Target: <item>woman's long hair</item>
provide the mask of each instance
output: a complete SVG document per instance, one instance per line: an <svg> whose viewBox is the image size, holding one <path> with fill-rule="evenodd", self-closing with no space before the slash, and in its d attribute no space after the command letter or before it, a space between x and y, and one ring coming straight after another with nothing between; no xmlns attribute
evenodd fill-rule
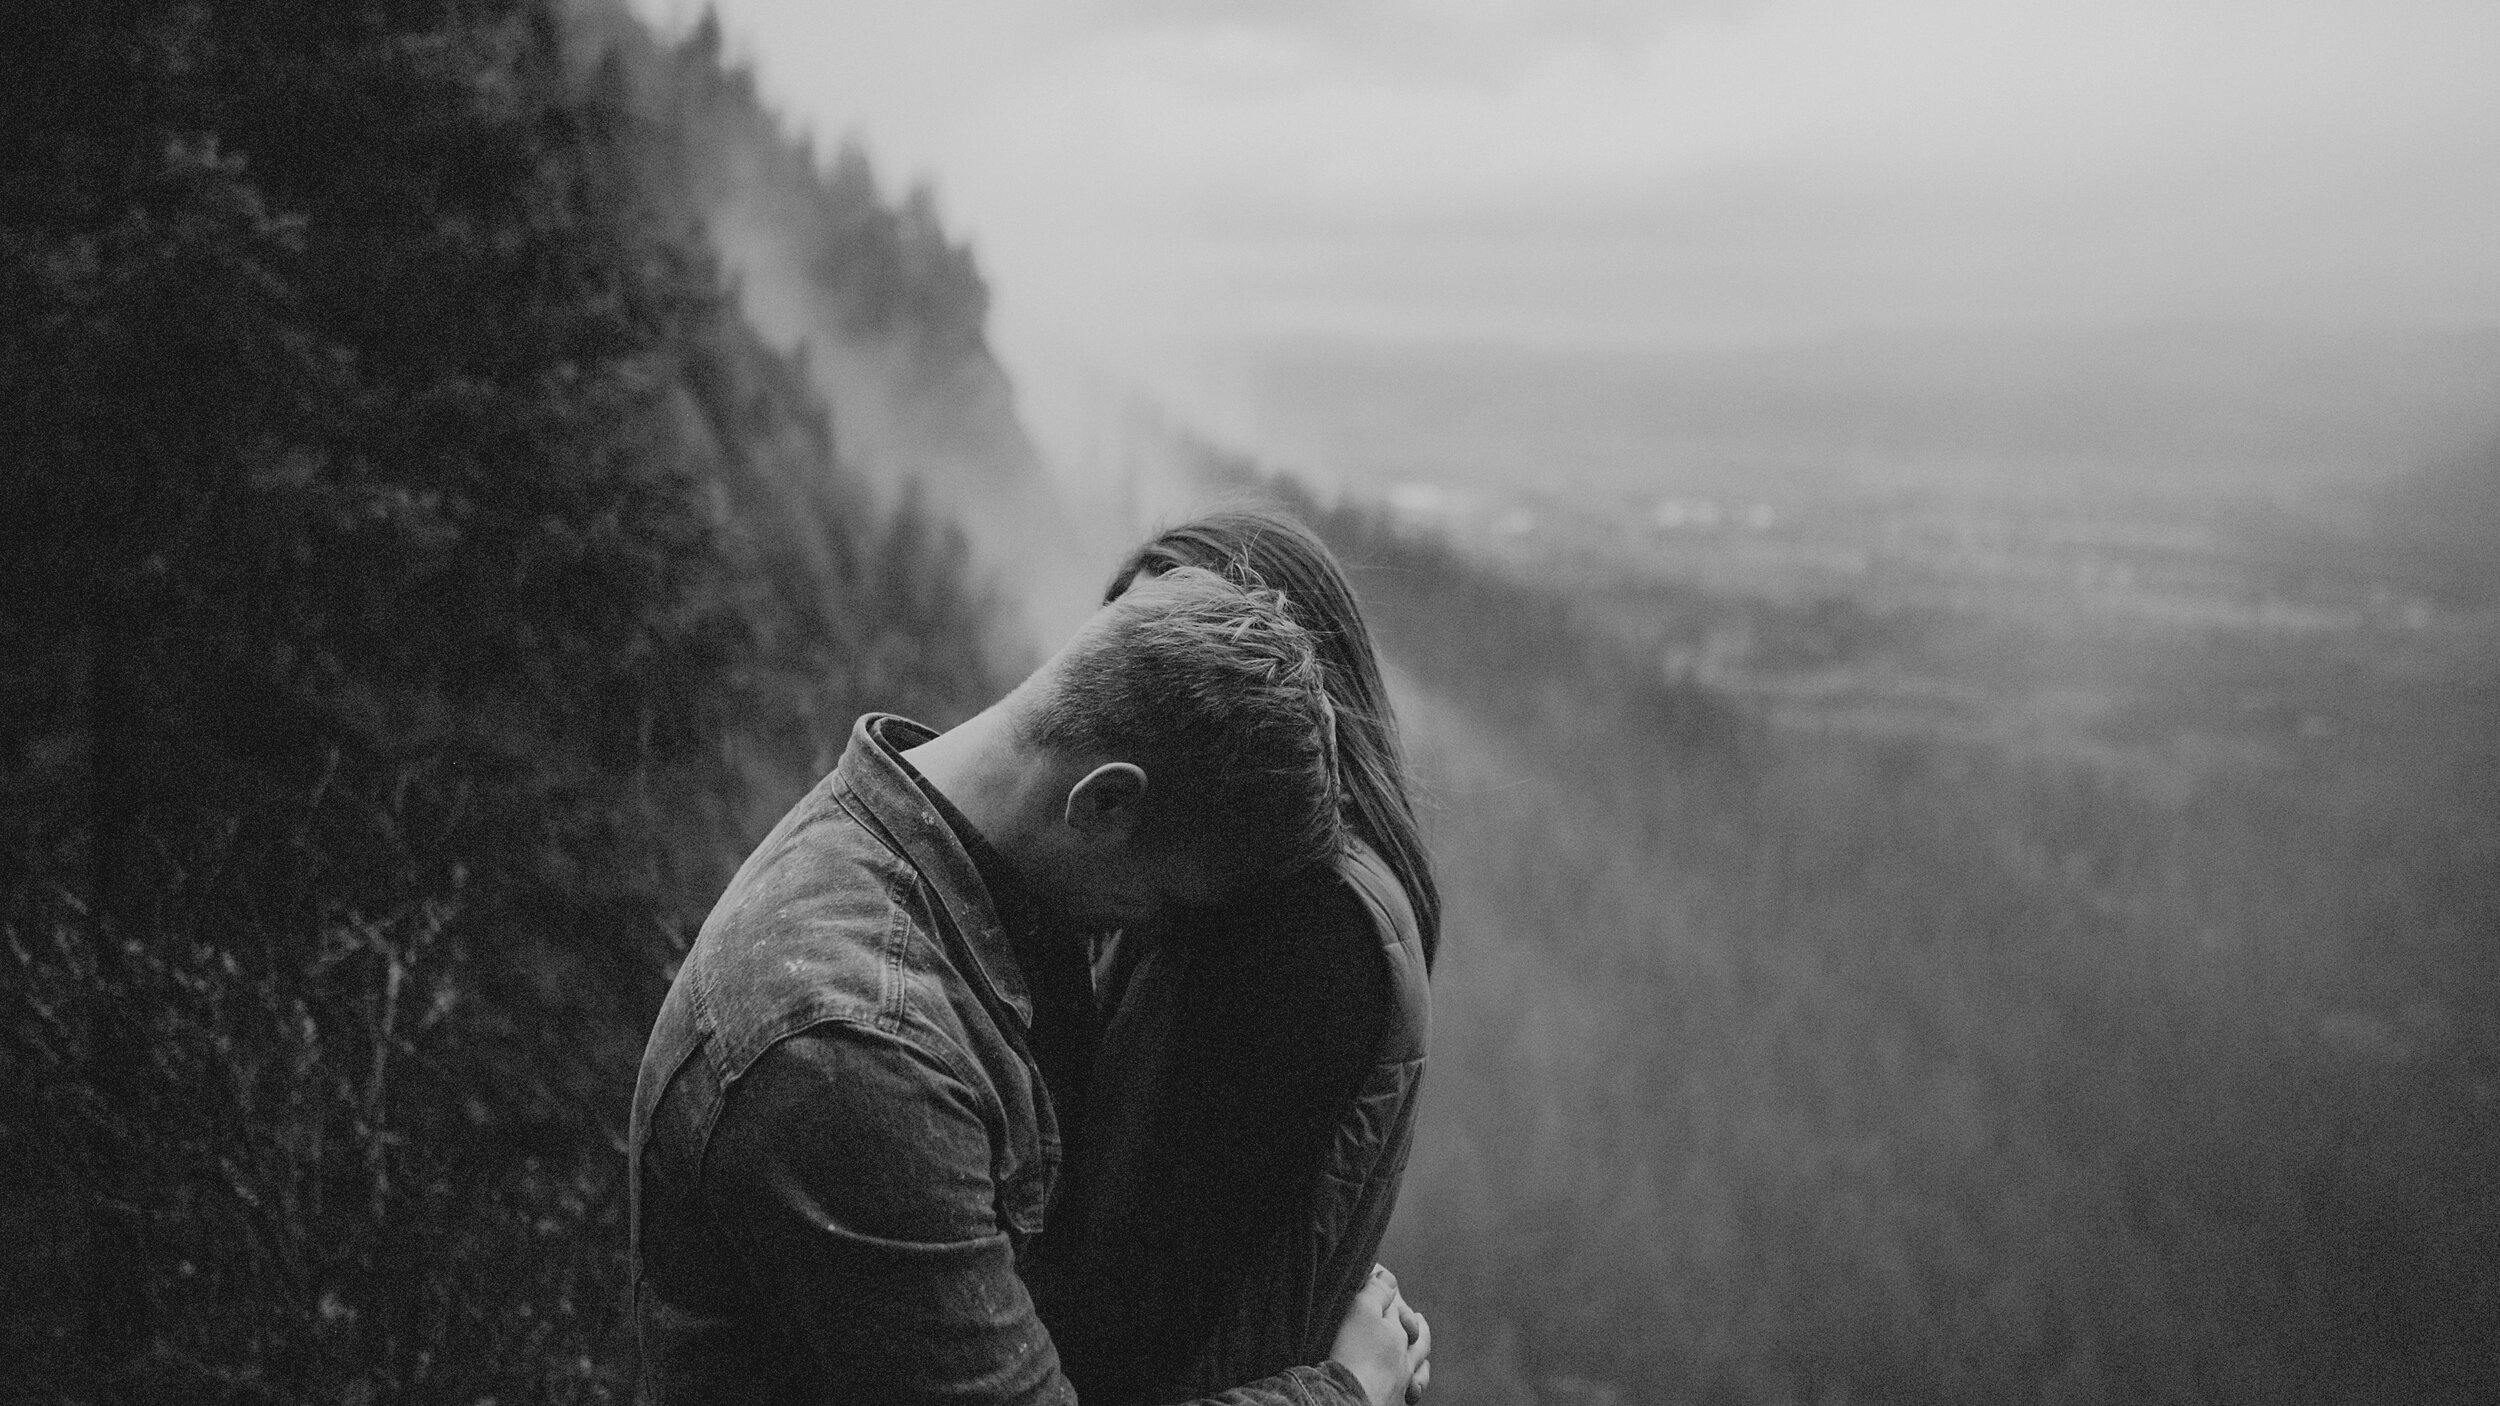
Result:
<svg viewBox="0 0 2500 1406"><path fill-rule="evenodd" d="M1251 508L1217 511L1163 532L1131 555L1113 576L1104 599L1117 599L1140 574L1155 575L1177 566L1199 567L1245 585L1263 585L1283 592L1292 618L1317 638L1339 727L1338 750L1351 823L1356 833L1385 859L1413 904L1428 969L1437 950L1442 905L1407 790L1403 756L1370 635L1346 575L1326 545L1305 526L1281 516Z"/></svg>

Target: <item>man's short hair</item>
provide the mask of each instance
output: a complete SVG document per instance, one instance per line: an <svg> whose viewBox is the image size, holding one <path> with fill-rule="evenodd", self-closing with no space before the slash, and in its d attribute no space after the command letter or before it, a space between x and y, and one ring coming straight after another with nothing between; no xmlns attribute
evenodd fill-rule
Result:
<svg viewBox="0 0 2500 1406"><path fill-rule="evenodd" d="M1258 880L1334 856L1342 842L1333 714L1314 637L1292 620L1280 592L1233 583L1202 569L1177 567L1145 580L1115 601L1062 653L1019 721L1030 741L1050 748L1135 762L1149 775L1137 844L1153 851L1182 844L1238 880Z"/></svg>

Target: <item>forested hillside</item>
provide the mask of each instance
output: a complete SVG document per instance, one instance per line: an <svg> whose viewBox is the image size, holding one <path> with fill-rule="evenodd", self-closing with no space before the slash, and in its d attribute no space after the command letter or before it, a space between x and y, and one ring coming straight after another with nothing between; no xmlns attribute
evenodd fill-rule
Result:
<svg viewBox="0 0 2500 1406"><path fill-rule="evenodd" d="M1395 671L1449 904L1425 1111L1399 1217L1383 1254L1435 1315L1437 1399L1494 1406L1620 1402L2478 1402L2500 1387L2487 1329L2500 1294L2500 961L2499 684L2489 612L2417 634L2314 637L2216 630L2136 643L2141 690L2088 755L2024 751L1985 729L1803 726L1662 665L1649 640L1734 611L1749 616L1764 657L1823 655L1810 614L1665 584L1563 594L1489 566L1356 503L1330 506L1270 479L1347 557Z"/></svg>
<svg viewBox="0 0 2500 1406"><path fill-rule="evenodd" d="M989 611L956 536L840 462L838 426L804 367L744 321L705 227L709 202L678 106L686 83L731 83L710 51L626 50L551 0L402 0L371 6L41 0L14 8L0 70L0 618L0 1092L0 1394L31 1399L448 1402L611 1399L627 1371L621 1137L635 1058L668 971L731 863L873 703L945 722L987 699ZM917 263L870 243L822 245L810 276L875 293L879 334L951 347L978 333L977 283L960 260ZM867 223L929 239L924 212L877 208Z"/></svg>
<svg viewBox="0 0 2500 1406"><path fill-rule="evenodd" d="M991 696L1026 644L950 514L1001 564L1017 539L1089 582L1111 563L1054 518L982 330L988 292L925 193L892 199L855 149L822 157L784 134L708 26L664 44L608 0L28 1L0 55L0 1179L0 1397L105 1402L592 1402L628 1391L622 1132L637 1053L670 967L735 861L873 705L947 723ZM1808 726L1688 666L1714 631L1816 669L1919 643L1916 624L1855 603L1716 598L1642 577L1553 589L1360 507L1257 481L1320 527L1350 563L1391 661L1449 902L1423 1126L1387 1257L1437 1325L1436 1402L2489 1401L2500 1290L2500 721L2487 452L2393 483L2336 567L2423 593L2328 638L2224 627L2120 639L2140 696L2098 718L2092 753L2027 752L1988 728Z"/></svg>
<svg viewBox="0 0 2500 1406"><path fill-rule="evenodd" d="M767 107L710 12L674 47L660 43L630 17L622 0L570 0L582 45L615 56L655 116L668 181L703 223L747 318L831 409L834 450L887 503L913 498L966 532L979 570L1015 583L997 604L998 649L1016 652L1072 628L1098 588L1102 565L1126 544L1086 536L1091 526L1068 516L1017 414L1011 385L985 338L991 293L968 247L944 228L933 189L921 183L891 198L866 152L847 137L822 154Z"/></svg>

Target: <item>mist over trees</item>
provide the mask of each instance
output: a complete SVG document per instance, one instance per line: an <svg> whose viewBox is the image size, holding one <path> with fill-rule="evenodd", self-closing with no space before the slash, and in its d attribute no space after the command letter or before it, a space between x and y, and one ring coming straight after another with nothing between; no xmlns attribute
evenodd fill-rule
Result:
<svg viewBox="0 0 2500 1406"><path fill-rule="evenodd" d="M1233 459L1216 471L1305 514L1350 564L1394 674L1450 908L1418 1149L1384 1255L1434 1313L1437 1395L1466 1406L1569 1402L2483 1401L2499 1383L2484 1328L2500 1288L2500 1103L2499 692L2487 611L2418 634L2145 633L2127 646L2139 673L2090 754L2016 747L1981 727L1803 725L1675 670L1655 644L1736 615L1764 660L1821 657L1816 612L1629 577L1560 589L1513 575L1356 502L1328 503ZM1914 652L1919 631L1899 620L1865 649Z"/></svg>
<svg viewBox="0 0 2500 1406"><path fill-rule="evenodd" d="M549 0L314 7L244 1L19 6L0 75L0 449L11 508L0 516L0 1160L8 1174L5 1360L11 1394L99 1400L604 1400L624 1380L622 1122L641 1039L672 962L755 827L828 764L854 712L872 703L948 720L987 698L984 594L965 577L960 540L921 513L885 514L834 459L828 416L794 364L759 341L730 302L662 102ZM962 298L951 268L867 275L905 321Z"/></svg>
<svg viewBox="0 0 2500 1406"><path fill-rule="evenodd" d="M395 0L374 6L31 0L0 53L0 1175L0 1395L91 1401L600 1401L628 1391L622 1130L637 1054L672 962L752 837L826 767L862 707L950 722L995 692L1000 611L946 520L971 486L1021 514L1029 455L982 337L987 289L924 193L889 198L857 150L822 157L783 135L708 23L672 47L605 0ZM1861 616L1635 587L1576 596L1508 575L1367 510L1263 480L1346 556L1394 666L1451 909L1421 1139L1388 1256L1437 1323L1436 1400L1457 1403L2489 1399L2500 1152L2500 686L2488 647L2494 459L2486 451L2388 485L2334 566L2433 593L2463 624L2321 647L2217 631L2170 655L2130 641L2150 685L2119 746L2193 729L2221 743L2147 775L1951 735L1801 730L1660 660L1700 614L1740 621L1769 655L1820 662L1857 647ZM805 315L759 329L758 278ZM900 483L954 472L957 488L916 501Z"/></svg>
<svg viewBox="0 0 2500 1406"><path fill-rule="evenodd" d="M1035 541L1064 543L1097 528L1066 513L1016 412L1014 389L985 339L990 294L969 246L942 226L933 189L924 183L891 193L863 149L848 139L822 154L760 102L751 73L726 61L729 48L718 21L707 15L674 47L658 43L617 0L578 0L573 11L581 44L619 62L654 117L654 160L729 268L738 306L771 346L794 350L797 377L829 407L835 453L885 503L906 500L964 530L977 571L1013 577L1018 588L994 601L992 652L1021 657L1038 638L1072 628L1092 599L1101 565L1127 545L1101 532L1084 553L1033 550Z"/></svg>

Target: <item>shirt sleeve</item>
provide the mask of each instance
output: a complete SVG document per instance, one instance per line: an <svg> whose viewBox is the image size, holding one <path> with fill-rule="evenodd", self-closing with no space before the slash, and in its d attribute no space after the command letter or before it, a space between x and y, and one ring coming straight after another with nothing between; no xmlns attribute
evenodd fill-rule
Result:
<svg viewBox="0 0 2500 1406"><path fill-rule="evenodd" d="M1076 1401L1016 1267L1014 1246L996 1220L989 1126L977 1094L941 1062L899 1037L849 1026L826 1026L783 1040L759 1058L730 1092L713 1133L703 1175L705 1198L725 1232L735 1236L755 1290L817 1369L823 1400L1006 1406ZM1365 1399L1352 1373L1334 1363L1287 1372L1206 1400L1209 1406L1358 1406Z"/></svg>

